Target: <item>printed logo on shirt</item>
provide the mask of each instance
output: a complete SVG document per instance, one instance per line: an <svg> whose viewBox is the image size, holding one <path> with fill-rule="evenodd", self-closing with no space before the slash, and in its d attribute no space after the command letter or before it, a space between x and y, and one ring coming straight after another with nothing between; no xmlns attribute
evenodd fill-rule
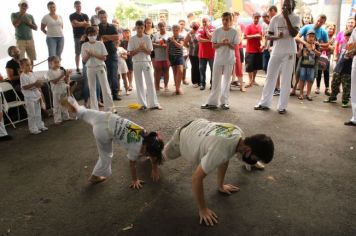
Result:
<svg viewBox="0 0 356 236"><path fill-rule="evenodd" d="M209 125L199 133L199 136L203 135L206 136L216 136L220 137L229 138L234 136L238 134L240 134L240 130L235 126L231 124L225 124L221 123L219 124L215 124Z"/></svg>
<svg viewBox="0 0 356 236"><path fill-rule="evenodd" d="M127 143L135 143L140 142L141 138L142 138L141 136L142 128L139 126L135 124L131 123L127 123L126 125L127 131L128 129L127 138Z"/></svg>

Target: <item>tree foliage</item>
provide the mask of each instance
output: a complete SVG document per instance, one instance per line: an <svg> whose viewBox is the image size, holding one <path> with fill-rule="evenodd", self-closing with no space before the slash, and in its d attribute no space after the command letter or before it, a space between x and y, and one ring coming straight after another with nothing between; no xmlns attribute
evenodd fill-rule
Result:
<svg viewBox="0 0 356 236"><path fill-rule="evenodd" d="M138 7L133 4L129 4L126 2L121 1L115 11L114 16L115 18L120 20L120 24L124 25L122 26L127 26L128 21L140 19L143 13Z"/></svg>
<svg viewBox="0 0 356 236"><path fill-rule="evenodd" d="M216 19L220 18L223 12L227 11L227 7L226 0L212 0L213 2L213 11L212 9L214 19ZM203 1L206 5L208 9L208 13L210 13L210 0L203 0Z"/></svg>

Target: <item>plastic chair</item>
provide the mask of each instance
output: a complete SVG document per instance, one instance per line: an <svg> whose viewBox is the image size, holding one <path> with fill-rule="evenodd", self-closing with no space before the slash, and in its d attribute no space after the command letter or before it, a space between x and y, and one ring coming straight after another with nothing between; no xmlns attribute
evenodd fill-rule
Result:
<svg viewBox="0 0 356 236"><path fill-rule="evenodd" d="M3 111L4 113L10 122L13 127L16 128L15 124L27 120L27 116L25 119L21 119L20 116L20 107L23 107L25 110L25 102L21 100L11 84L7 82L0 82L0 96L4 97L3 98L3 104L4 102ZM15 121L13 121L10 117L8 113L8 110L12 108L17 108L17 120ZM8 91L12 91L15 95L16 99L15 101L8 102L6 98L4 93Z"/></svg>

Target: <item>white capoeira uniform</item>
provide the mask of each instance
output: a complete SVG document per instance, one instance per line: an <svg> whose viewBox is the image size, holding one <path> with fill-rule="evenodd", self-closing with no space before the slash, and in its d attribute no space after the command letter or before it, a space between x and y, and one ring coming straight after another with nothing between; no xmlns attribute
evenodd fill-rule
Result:
<svg viewBox="0 0 356 236"><path fill-rule="evenodd" d="M8 134L5 128L3 116L3 103L2 96L0 93L0 137L3 137L8 135Z"/></svg>
<svg viewBox="0 0 356 236"><path fill-rule="evenodd" d="M230 85L232 73L235 63L235 51L227 46L222 46L215 50L215 56L214 60L213 69L212 89L207 102L208 105L212 105L219 106L219 99L221 105L228 105L229 103ZM218 28L220 29L215 30L212 37L212 43L221 43L224 39L228 39L231 44L235 45L239 44L239 39L240 37L237 30L232 28L227 31L224 31L223 28ZM221 79L223 75L223 80Z"/></svg>
<svg viewBox="0 0 356 236"><path fill-rule="evenodd" d="M93 127L93 133L96 140L99 156L99 158L93 170L92 174L96 176L102 176L106 177L112 174L111 165L113 154L113 141L128 151L127 156L130 161L135 161L139 158L143 142L142 132L144 131L144 128L128 120L110 112L105 112L88 109L81 106L77 112L77 117L89 124Z"/></svg>
<svg viewBox="0 0 356 236"><path fill-rule="evenodd" d="M134 73L138 102L139 104L148 108L152 108L160 105L159 104L153 82L153 69L150 55L143 52L140 52L132 57L133 65L133 73ZM140 47L141 44L145 44L147 49L151 51L153 50L152 42L148 35L143 35L141 38L136 35L130 39L128 46L128 51L132 51ZM143 76L144 76L147 92L147 100L146 97L146 93L144 89Z"/></svg>
<svg viewBox="0 0 356 236"><path fill-rule="evenodd" d="M356 56L354 56L352 65L351 80L351 99L352 113L352 117L350 121L356 124ZM356 30L354 29L351 36L349 40L349 43L355 43L356 41Z"/></svg>
<svg viewBox="0 0 356 236"><path fill-rule="evenodd" d="M280 32L283 32L283 38L273 41L273 47L267 70L267 75L261 98L257 105L268 107L272 106L273 94L278 77L280 74L281 82L281 89L277 109L282 110L286 109L288 104L290 93L290 87L293 71L295 64L295 56L297 52L297 46L294 37L291 36L288 30L287 23L282 14L273 17L269 25L268 32L274 32L274 36L278 36ZM299 27L300 21L300 17L293 13L288 16L293 27Z"/></svg>
<svg viewBox="0 0 356 236"><path fill-rule="evenodd" d="M236 148L240 140L244 135L240 128L232 124L226 123L211 122L205 119L196 119L177 129L172 137L165 147L164 152L165 156L169 159L175 159L181 156L189 162L192 166L194 168L201 164L204 173L208 174L220 165L228 161L236 155Z"/></svg>
<svg viewBox="0 0 356 236"><path fill-rule="evenodd" d="M68 89L69 85L65 83L66 82L62 79L57 82L58 83L51 82L52 81L64 76L64 71L60 69L56 70L54 70L50 69L47 74L48 80L50 81L52 93L53 97L53 111L54 121L55 123L59 123L63 121L64 120L69 120L69 114L67 109L60 104L60 101L61 97L69 96L68 95Z"/></svg>
<svg viewBox="0 0 356 236"><path fill-rule="evenodd" d="M28 122L29 130L31 133L35 133L44 129L48 129L44 126L41 115L41 93L39 88L35 88L35 87L29 90L26 90L22 88L23 86L35 83L37 79L32 72L28 73L29 74L22 73L20 76L21 90L24 96L25 105L28 117Z"/></svg>
<svg viewBox="0 0 356 236"><path fill-rule="evenodd" d="M110 111L114 105L111 93L111 90L108 82L105 62L94 57L90 57L86 63L87 71L88 82L90 97L90 106L92 109L99 110L97 97L96 92L96 85L97 87L96 78L99 81L103 97L104 106L106 111ZM97 54L106 56L108 54L104 44L100 41L97 41L94 43L87 42L82 45L81 53L82 51L82 57L84 57L87 51L91 51Z"/></svg>

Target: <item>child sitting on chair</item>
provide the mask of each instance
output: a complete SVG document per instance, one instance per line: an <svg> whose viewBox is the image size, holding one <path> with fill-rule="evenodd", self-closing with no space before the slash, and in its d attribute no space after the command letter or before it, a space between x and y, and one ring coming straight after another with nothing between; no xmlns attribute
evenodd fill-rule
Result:
<svg viewBox="0 0 356 236"><path fill-rule="evenodd" d="M28 119L29 130L31 134L38 134L42 131L48 130L48 128L44 126L41 116L41 93L40 89L43 85L43 81L37 79L31 71L32 71L31 61L25 57L24 59L20 60L20 65L22 72L20 76L21 89L24 96L24 98Z"/></svg>

